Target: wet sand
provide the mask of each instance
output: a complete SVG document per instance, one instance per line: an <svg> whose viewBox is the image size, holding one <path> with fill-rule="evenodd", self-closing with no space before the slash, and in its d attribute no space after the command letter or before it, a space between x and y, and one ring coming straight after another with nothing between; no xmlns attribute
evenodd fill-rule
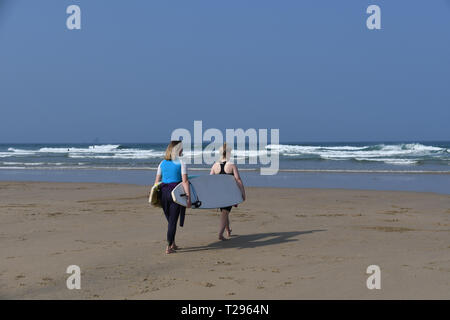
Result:
<svg viewBox="0 0 450 320"><path fill-rule="evenodd" d="M188 210L184 227L177 230L178 253L168 255L164 253L167 224L161 209L150 207L147 201L148 187L120 184L23 182L0 182L0 299L411 299L450 299L450 196L431 193L347 190L337 189L297 189L247 188L248 201L233 209L230 216L233 235L229 241L218 241L219 212L212 210ZM68 290L66 286L66 267L77 264L82 270L80 290ZM369 290L366 286L368 265L378 265L381 269L381 290Z"/></svg>

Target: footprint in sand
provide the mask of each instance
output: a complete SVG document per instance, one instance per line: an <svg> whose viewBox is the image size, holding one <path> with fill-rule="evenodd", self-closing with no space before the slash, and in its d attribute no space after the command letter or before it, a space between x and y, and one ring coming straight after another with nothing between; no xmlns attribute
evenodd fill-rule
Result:
<svg viewBox="0 0 450 320"><path fill-rule="evenodd" d="M48 213L47 215L48 217L52 217L62 215L64 214L61 212L54 212L52 213Z"/></svg>
<svg viewBox="0 0 450 320"><path fill-rule="evenodd" d="M325 217L338 217L347 216L347 214L343 214L336 213L332 214L319 214L314 216Z"/></svg>
<svg viewBox="0 0 450 320"><path fill-rule="evenodd" d="M368 227L361 227L361 229L373 230L377 231L390 232L399 232L418 231L420 231L416 229L412 229L404 227L396 227L378 226L373 226Z"/></svg>
<svg viewBox="0 0 450 320"><path fill-rule="evenodd" d="M208 282L204 281L206 282L202 282L196 283L204 287L211 288L209 287L213 287L216 285L210 282Z"/></svg>
<svg viewBox="0 0 450 320"><path fill-rule="evenodd" d="M232 263L231 262L227 262L220 260L215 263L216 264L220 264L230 266L228 265L232 265Z"/></svg>
<svg viewBox="0 0 450 320"><path fill-rule="evenodd" d="M380 214L386 214L391 215L407 213L408 212L407 208L400 208L400 210L390 210L378 212ZM405 210L402 209L407 209Z"/></svg>

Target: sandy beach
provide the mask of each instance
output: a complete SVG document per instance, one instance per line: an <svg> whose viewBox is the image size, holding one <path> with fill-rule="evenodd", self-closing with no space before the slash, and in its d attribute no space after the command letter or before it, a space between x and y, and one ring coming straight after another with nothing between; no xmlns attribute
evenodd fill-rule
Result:
<svg viewBox="0 0 450 320"><path fill-rule="evenodd" d="M247 188L247 201L232 211L230 216L233 236L226 242L218 241L219 213L214 210L188 210L184 227L177 230L178 253L168 255L164 254L167 225L161 209L153 208L147 203L148 187L121 184L22 182L0 182L0 299L411 299L450 299L450 196L432 193L318 189ZM82 270L81 290L68 290L66 286L66 267L77 264ZM366 268L373 264L381 267L381 290L368 290Z"/></svg>

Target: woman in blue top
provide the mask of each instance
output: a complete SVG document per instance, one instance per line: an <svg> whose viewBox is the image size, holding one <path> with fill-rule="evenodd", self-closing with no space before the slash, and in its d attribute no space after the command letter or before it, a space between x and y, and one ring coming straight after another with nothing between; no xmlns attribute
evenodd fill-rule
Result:
<svg viewBox="0 0 450 320"><path fill-rule="evenodd" d="M166 150L164 159L160 164L156 175L155 184L161 182L160 193L161 202L164 213L168 222L167 240L168 244L166 251L167 254L174 253L177 248L175 241L176 228L178 219L180 216L180 226L183 226L185 209L186 208L174 202L171 195L172 190L182 181L187 198L187 208L191 208L190 191L186 167L184 163L178 158L182 155L183 149L181 141L171 141Z"/></svg>

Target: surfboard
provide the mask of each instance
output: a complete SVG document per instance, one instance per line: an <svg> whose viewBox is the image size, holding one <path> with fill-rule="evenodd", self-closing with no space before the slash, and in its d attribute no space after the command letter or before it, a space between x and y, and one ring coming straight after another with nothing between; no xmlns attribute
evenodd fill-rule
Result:
<svg viewBox="0 0 450 320"><path fill-rule="evenodd" d="M241 192L233 176L231 175L210 175L198 176L191 180L189 180L191 193L191 200L192 208L197 209L208 209L225 207L235 205L240 203L243 201ZM173 201L183 206L186 206L186 195L182 183L180 183L173 189L172 194Z"/></svg>

